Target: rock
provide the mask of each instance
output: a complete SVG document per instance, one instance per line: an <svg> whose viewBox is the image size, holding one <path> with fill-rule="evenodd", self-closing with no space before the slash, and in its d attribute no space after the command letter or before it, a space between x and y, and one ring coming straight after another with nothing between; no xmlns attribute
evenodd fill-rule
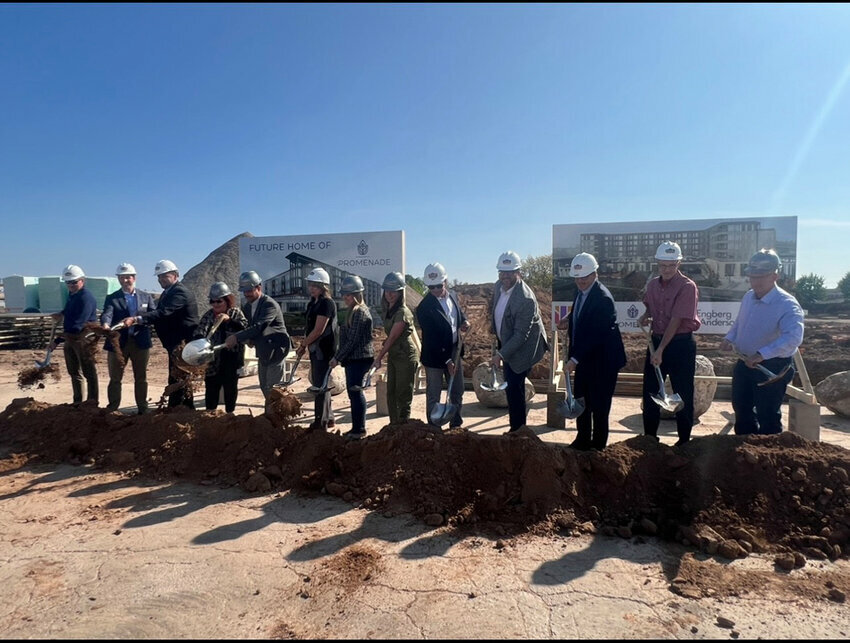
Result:
<svg viewBox="0 0 850 643"><path fill-rule="evenodd" d="M806 470L802 467L797 467L791 474L791 479L796 482L800 482L805 480L807 476Z"/></svg>
<svg viewBox="0 0 850 643"><path fill-rule="evenodd" d="M800 568L804 567L807 561L806 557L802 553L798 552L793 552L794 560L794 565L796 568Z"/></svg>
<svg viewBox="0 0 850 643"><path fill-rule="evenodd" d="M473 388L480 403L489 408L507 408L507 401L505 391L486 391L480 386L484 381L491 382L491 376L490 369L487 364L481 363L474 369L472 378L473 382ZM526 402L530 402L533 398L535 394L534 385L526 378L525 385Z"/></svg>
<svg viewBox="0 0 850 643"><path fill-rule="evenodd" d="M424 516L424 521L427 525L432 526L441 526L444 520L442 515L438 513L432 513Z"/></svg>
<svg viewBox="0 0 850 643"><path fill-rule="evenodd" d="M694 419L698 418L708 410L712 403L717 389L717 382L713 380L695 380L694 401ZM695 375L708 376L714 376L715 372L713 364L708 358L702 355L696 355ZM662 409L661 416L664 419L673 419L675 415ZM674 392L668 378L665 382L665 387L668 393Z"/></svg>
<svg viewBox="0 0 850 643"><path fill-rule="evenodd" d="M844 603L846 598L846 593L834 587L829 590L828 595L829 599L835 602Z"/></svg>
<svg viewBox="0 0 850 643"><path fill-rule="evenodd" d="M793 570L795 566L795 558L793 554L788 553L784 553L779 555L775 557L774 562L776 566L784 570L789 571Z"/></svg>
<svg viewBox="0 0 850 643"><path fill-rule="evenodd" d="M257 491L263 492L271 490L271 484L268 478L263 473L257 472L251 476L245 481L244 486L245 490L250 492Z"/></svg>
<svg viewBox="0 0 850 643"><path fill-rule="evenodd" d="M723 557L730 560L747 557L748 553L741 546L736 540L723 540L718 547L718 554Z"/></svg>
<svg viewBox="0 0 850 643"><path fill-rule="evenodd" d="M833 412L844 417L850 417L850 371L843 371L829 376L818 383L815 387L815 392L818 402L825 406Z"/></svg>
<svg viewBox="0 0 850 643"><path fill-rule="evenodd" d="M717 616L716 623L718 627L729 629L733 628L736 622L721 616Z"/></svg>
<svg viewBox="0 0 850 643"><path fill-rule="evenodd" d="M338 395L346 390L345 377L345 373L343 368L334 368L331 372L328 382L329 389L332 395ZM311 385L320 385L322 382L314 383L308 371L308 379Z"/></svg>
<svg viewBox="0 0 850 643"><path fill-rule="evenodd" d="M651 535L655 535L658 530L657 525L652 521L647 518L642 518L640 522L640 527L646 534Z"/></svg>

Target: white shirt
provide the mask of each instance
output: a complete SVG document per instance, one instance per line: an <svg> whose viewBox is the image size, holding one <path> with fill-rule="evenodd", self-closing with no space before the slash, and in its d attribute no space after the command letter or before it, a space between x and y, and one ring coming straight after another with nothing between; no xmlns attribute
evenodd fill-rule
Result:
<svg viewBox="0 0 850 643"><path fill-rule="evenodd" d="M513 291L517 284L514 284L511 288L506 291L500 288L500 295L495 307L494 314L494 319L497 335L500 341L502 341L501 332L502 321L508 301Z"/></svg>
<svg viewBox="0 0 850 643"><path fill-rule="evenodd" d="M453 342L455 343L458 341L457 330L458 332L457 323L457 317L455 314L455 306L448 294L446 290L446 295L443 297L437 297L438 302L440 303L450 322L452 333Z"/></svg>

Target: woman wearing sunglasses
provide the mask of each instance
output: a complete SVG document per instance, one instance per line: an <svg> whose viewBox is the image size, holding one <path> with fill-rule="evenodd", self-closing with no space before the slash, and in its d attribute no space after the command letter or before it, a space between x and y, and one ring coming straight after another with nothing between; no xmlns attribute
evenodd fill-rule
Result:
<svg viewBox="0 0 850 643"><path fill-rule="evenodd" d="M210 307L201 318L194 339L206 338L215 346L225 343L226 337L230 334L244 330L248 325L248 320L236 304L235 297L225 282L216 282L210 287L209 296ZM244 364L243 345L238 345L233 349L226 348L216 351L213 359L208 365L205 374L205 410L216 410L223 390L225 412L232 413L235 409L238 393L238 371ZM211 337L206 337L218 320L222 321Z"/></svg>

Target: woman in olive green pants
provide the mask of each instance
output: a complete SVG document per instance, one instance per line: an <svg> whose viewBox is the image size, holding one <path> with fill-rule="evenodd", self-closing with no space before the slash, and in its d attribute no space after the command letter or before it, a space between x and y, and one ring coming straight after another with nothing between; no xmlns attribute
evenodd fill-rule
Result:
<svg viewBox="0 0 850 643"><path fill-rule="evenodd" d="M387 356L387 403L391 425L409 420L419 360L419 355L415 340L412 335L415 331L413 314L406 305L404 293L405 285L404 276L398 272L387 274L382 285L384 292L381 304L383 324L387 337L375 358L373 365L376 369L380 368L383 357Z"/></svg>

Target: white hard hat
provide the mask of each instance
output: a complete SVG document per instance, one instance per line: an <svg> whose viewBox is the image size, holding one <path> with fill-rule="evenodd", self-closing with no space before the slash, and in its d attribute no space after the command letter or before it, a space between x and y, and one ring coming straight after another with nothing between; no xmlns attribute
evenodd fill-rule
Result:
<svg viewBox="0 0 850 643"><path fill-rule="evenodd" d="M497 265L497 270L502 271L513 271L521 269L522 265L519 255L513 251L506 251L500 255Z"/></svg>
<svg viewBox="0 0 850 643"><path fill-rule="evenodd" d="M136 269L131 263L124 262L119 264L115 271L116 276L125 275L136 275L137 273Z"/></svg>
<svg viewBox="0 0 850 643"><path fill-rule="evenodd" d="M330 285L330 279L329 275L325 269L321 268L315 268L307 275L306 280L309 282L313 282L325 284Z"/></svg>
<svg viewBox="0 0 850 643"><path fill-rule="evenodd" d="M570 268L570 276L576 278L586 277L594 272L598 269L599 265L597 261L593 255L589 253L578 253L572 260Z"/></svg>
<svg viewBox="0 0 850 643"><path fill-rule="evenodd" d="M665 241L658 246L655 257L656 260L680 261L683 257L681 248L677 243L670 241Z"/></svg>
<svg viewBox="0 0 850 643"><path fill-rule="evenodd" d="M155 266L154 276L158 276L165 273L172 272L178 272L178 268L172 261L164 259L159 261Z"/></svg>
<svg viewBox="0 0 850 643"><path fill-rule="evenodd" d="M63 270L62 277L63 281L68 282L72 282L85 277L83 270L77 265L69 265Z"/></svg>
<svg viewBox="0 0 850 643"><path fill-rule="evenodd" d="M423 281L426 286L434 286L441 285L447 278L447 270L439 263L432 263L425 268Z"/></svg>

